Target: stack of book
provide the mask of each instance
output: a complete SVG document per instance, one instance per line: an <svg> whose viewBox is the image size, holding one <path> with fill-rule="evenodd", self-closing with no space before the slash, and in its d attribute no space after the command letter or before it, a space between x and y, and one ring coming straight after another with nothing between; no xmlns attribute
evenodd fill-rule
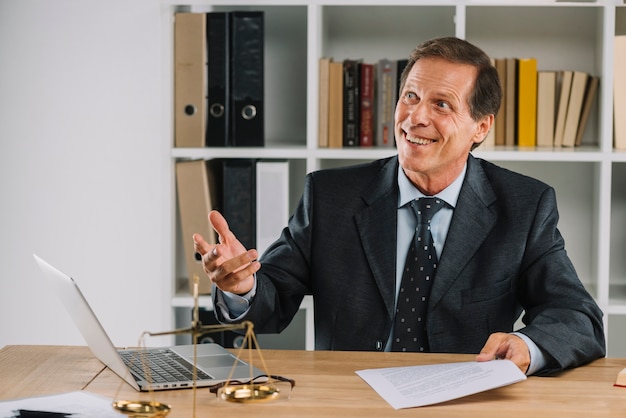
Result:
<svg viewBox="0 0 626 418"><path fill-rule="evenodd" d="M352 147L395 147L393 123L395 107L398 95L400 76L408 60L399 60L381 59L375 63L366 63L360 59L356 60L348 59L337 61L327 57L319 59L319 127L318 146L331 148Z"/></svg>
<svg viewBox="0 0 626 418"><path fill-rule="evenodd" d="M597 95L599 78L586 72L567 70L552 71L538 70L536 58L498 58L494 60L503 88L503 101L490 135L486 140L487 145L506 145L524 147L573 147L581 145L587 122Z"/></svg>
<svg viewBox="0 0 626 418"><path fill-rule="evenodd" d="M580 145L597 95L599 78L585 72L568 70L556 71L538 70L536 58L498 58L493 60L501 80L504 95L501 107L489 135L485 140L485 145L504 145L524 147L574 147ZM383 147L395 147L393 119L399 89L400 77L407 61L382 59L375 63L365 63L360 60L335 61L331 58L324 57L319 60L319 127L318 146L331 148L376 146Z"/></svg>

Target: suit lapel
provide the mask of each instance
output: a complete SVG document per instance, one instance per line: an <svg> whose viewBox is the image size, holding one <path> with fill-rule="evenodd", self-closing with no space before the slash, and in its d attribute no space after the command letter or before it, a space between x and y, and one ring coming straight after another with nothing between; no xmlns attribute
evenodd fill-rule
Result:
<svg viewBox="0 0 626 418"><path fill-rule="evenodd" d="M495 224L496 216L490 207L496 198L489 181L477 160L470 155L466 177L462 186L438 267L429 302L429 309L434 308L454 282L480 246Z"/></svg>
<svg viewBox="0 0 626 418"><path fill-rule="evenodd" d="M395 286L397 211L398 194L397 187L397 156L389 160L383 168L378 179L362 196L366 204L363 210L356 213L354 217L361 239L361 243L378 287L390 317L392 318L395 300Z"/></svg>

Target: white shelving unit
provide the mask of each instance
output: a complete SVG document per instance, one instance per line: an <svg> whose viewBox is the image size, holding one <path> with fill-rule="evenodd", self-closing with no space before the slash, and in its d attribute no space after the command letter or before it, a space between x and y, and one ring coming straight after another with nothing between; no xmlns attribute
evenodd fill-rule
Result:
<svg viewBox="0 0 626 418"><path fill-rule="evenodd" d="M265 11L265 76L266 148L172 148L170 161L165 168L171 172L171 262L173 322L177 311L190 306L190 295L176 290L174 278L184 276L184 262L177 223L174 172L174 161L184 158L280 158L290 160L291 210L300 195L305 174L316 169L350 164L393 155L395 149L325 149L317 147L318 58L329 55L335 59L360 58L372 62L384 57L393 59L406 58L417 42L437 36L457 36L475 43L493 57L536 57L540 71L566 69L585 71L600 76L600 90L581 148L518 149L514 147L477 148L475 155L543 180L556 188L561 218L560 229L566 240L566 248L583 282L604 311L610 356L626 356L626 197L626 152L612 150L613 39L616 34L626 34L626 4L612 0L589 2L477 0L406 1L262 0L205 0L181 6L175 3L163 3L163 80L173 86L172 18L176 10L195 11L248 9ZM164 98L163 116L167 126L163 141L173 145L173 95L170 91ZM307 348L313 349L312 302L308 298L302 307L307 310ZM202 304L210 304L210 297L202 297Z"/></svg>

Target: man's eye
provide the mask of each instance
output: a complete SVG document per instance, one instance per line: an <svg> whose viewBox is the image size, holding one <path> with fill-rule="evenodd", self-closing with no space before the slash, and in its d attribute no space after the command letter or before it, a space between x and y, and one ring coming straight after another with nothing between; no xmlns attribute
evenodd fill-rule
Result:
<svg viewBox="0 0 626 418"><path fill-rule="evenodd" d="M407 99L414 100L417 98L416 94L412 92L407 92L405 96Z"/></svg>
<svg viewBox="0 0 626 418"><path fill-rule="evenodd" d="M444 101L441 101L437 103L437 105L439 108L446 109L450 108L450 107L448 103Z"/></svg>

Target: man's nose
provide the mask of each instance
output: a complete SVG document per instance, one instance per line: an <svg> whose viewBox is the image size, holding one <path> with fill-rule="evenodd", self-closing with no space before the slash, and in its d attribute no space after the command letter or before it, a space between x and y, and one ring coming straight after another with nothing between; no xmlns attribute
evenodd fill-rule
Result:
<svg viewBox="0 0 626 418"><path fill-rule="evenodd" d="M409 119L412 125L414 126L428 124L430 117L430 109L422 101L411 106L409 110Z"/></svg>

